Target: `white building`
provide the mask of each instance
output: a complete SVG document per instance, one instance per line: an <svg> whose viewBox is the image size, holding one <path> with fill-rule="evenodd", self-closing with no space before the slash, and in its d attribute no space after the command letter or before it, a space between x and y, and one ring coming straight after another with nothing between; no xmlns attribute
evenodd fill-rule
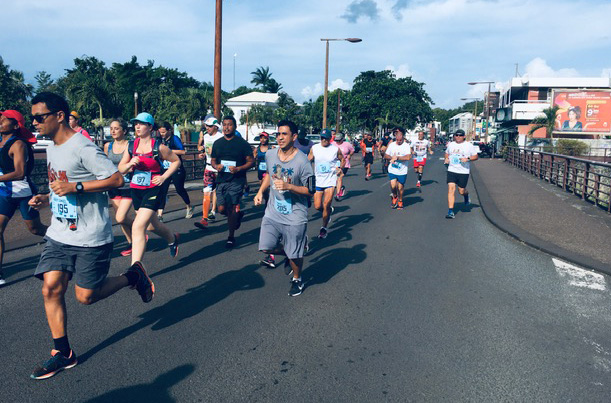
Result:
<svg viewBox="0 0 611 403"><path fill-rule="evenodd" d="M240 124L241 119L246 116L251 107L254 105L270 106L277 109L278 93L271 93L251 92L246 94L231 98L224 104L233 111L233 114L238 124L237 129L247 141L263 131L275 131L276 126L260 127L249 122L248 128L245 124Z"/></svg>
<svg viewBox="0 0 611 403"><path fill-rule="evenodd" d="M456 115L449 119L449 134L453 134L456 130L460 129L464 130L464 132L468 134L473 131L473 114L470 112L464 112Z"/></svg>

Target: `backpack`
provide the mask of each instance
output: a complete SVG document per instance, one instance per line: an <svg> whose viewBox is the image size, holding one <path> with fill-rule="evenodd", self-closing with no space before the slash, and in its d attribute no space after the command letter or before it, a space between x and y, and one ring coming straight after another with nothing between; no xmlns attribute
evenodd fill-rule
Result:
<svg viewBox="0 0 611 403"><path fill-rule="evenodd" d="M163 161L160 156L159 148L161 142L157 140L159 139L153 138L153 144L152 151L153 157L158 163L160 167L162 175L164 173L166 169L164 168ZM138 139L134 140L130 140L128 144L128 149L129 155L133 157L135 142L137 140L139 143L139 137Z"/></svg>

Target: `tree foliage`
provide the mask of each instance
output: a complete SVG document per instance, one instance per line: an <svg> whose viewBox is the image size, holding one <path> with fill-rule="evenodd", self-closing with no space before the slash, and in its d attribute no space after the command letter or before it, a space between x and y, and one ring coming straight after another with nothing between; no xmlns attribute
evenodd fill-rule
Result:
<svg viewBox="0 0 611 403"><path fill-rule="evenodd" d="M557 113L559 109L558 104L553 106L542 111L543 115L539 116L532 120L532 126L528 132L528 136L532 136L535 131L541 128L545 128L547 137L553 140L553 130L555 129L556 123Z"/></svg>

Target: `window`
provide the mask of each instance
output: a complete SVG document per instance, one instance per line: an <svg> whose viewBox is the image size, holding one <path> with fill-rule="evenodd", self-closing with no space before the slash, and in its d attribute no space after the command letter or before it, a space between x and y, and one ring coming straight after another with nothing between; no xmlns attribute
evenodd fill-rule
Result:
<svg viewBox="0 0 611 403"><path fill-rule="evenodd" d="M240 113L240 118L242 118L246 115L246 111L245 110L241 110Z"/></svg>

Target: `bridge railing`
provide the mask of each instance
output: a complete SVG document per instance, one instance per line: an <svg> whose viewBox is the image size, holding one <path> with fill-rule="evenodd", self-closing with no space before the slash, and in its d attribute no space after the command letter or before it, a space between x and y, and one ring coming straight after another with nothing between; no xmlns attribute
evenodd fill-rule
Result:
<svg viewBox="0 0 611 403"><path fill-rule="evenodd" d="M517 147L506 147L504 154L504 160L514 166L550 183L554 184L571 193L606 210L611 213L611 164L595 162L583 159Z"/></svg>

